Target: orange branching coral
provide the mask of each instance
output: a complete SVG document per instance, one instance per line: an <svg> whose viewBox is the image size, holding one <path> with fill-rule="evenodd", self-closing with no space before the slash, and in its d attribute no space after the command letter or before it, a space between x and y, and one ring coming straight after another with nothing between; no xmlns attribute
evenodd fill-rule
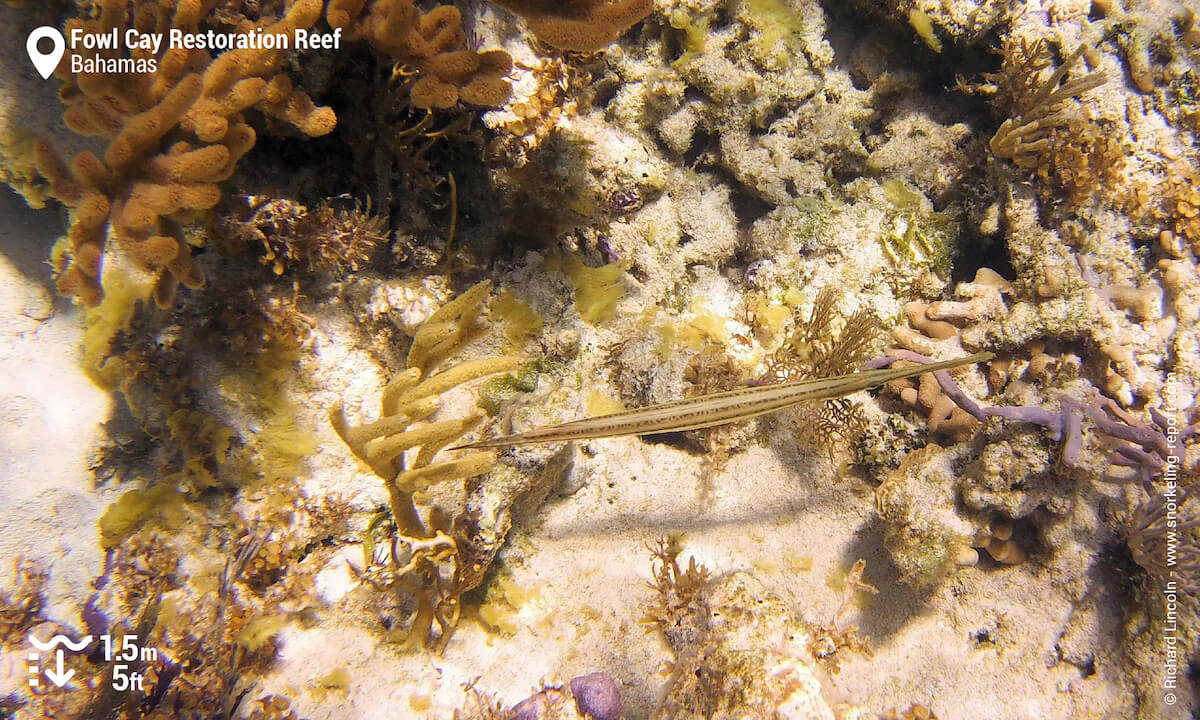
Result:
<svg viewBox="0 0 1200 720"><path fill-rule="evenodd" d="M498 129L503 131L490 146L489 155L514 167L522 167L528 163L530 153L541 145L565 120L578 114L580 108L590 106L598 84L603 82L603 62L599 55L591 58L557 56L540 58L532 65L517 63L518 68L529 71L537 86L528 94L515 100L509 108L513 117L499 122Z"/></svg>
<svg viewBox="0 0 1200 720"><path fill-rule="evenodd" d="M204 284L204 275L193 260L180 224L191 212L211 210L222 198L218 183L230 177L237 161L255 144L256 134L241 114L250 107L290 123L309 136L325 135L337 122L331 109L318 107L277 70L285 57L281 50L246 48L227 51L213 60L206 50L171 48L156 57L141 49L130 50L134 62L155 61L155 73L101 72L70 73L66 62L59 67L67 127L78 134L109 139L103 158L85 150L65 164L46 140L34 147L39 171L51 181L51 194L73 210L69 235L71 251L59 266L58 290L91 306L101 300L100 265L108 231L142 268L160 273L154 296L159 305L169 304L179 283L196 289ZM65 28L91 34L120 32L131 27L146 32L175 28L194 33L207 11L199 0L183 0L168 11L166 5L140 5L131 15L127 0L100 0L98 19L70 21ZM298 0L283 18L265 28L266 34L288 34L311 27L321 16L321 0ZM117 50L81 50L85 68L127 59ZM257 28L246 22L235 31L248 34Z"/></svg>
<svg viewBox="0 0 1200 720"><path fill-rule="evenodd" d="M599 51L612 43L632 26L646 17L654 8L653 0L577 0L571 3L558 0L492 0L496 4L524 17L533 33L542 41L559 49L587 53Z"/></svg>
<svg viewBox="0 0 1200 720"><path fill-rule="evenodd" d="M452 107L459 102L486 107L499 107L509 98L510 87L506 77L512 66L510 55L502 50L488 50L481 52L468 48L460 12L454 6L442 5L424 13L415 7L413 0L374 0L369 7L365 0L331 0L326 11L326 20L332 28L346 30L351 39L362 39L398 63L416 70L421 76L413 85L410 92L412 105L424 109Z"/></svg>

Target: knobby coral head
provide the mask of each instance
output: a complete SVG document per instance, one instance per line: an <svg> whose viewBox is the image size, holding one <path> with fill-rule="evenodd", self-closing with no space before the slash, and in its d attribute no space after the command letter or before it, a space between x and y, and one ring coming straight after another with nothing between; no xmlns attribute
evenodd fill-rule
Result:
<svg viewBox="0 0 1200 720"><path fill-rule="evenodd" d="M616 41L621 35L650 14L654 7L653 0L576 0L572 2L557 0L492 0L495 4L524 17L533 33L542 41L561 50L588 53L596 52Z"/></svg>
<svg viewBox="0 0 1200 720"><path fill-rule="evenodd" d="M375 0L369 4L360 0L331 0L326 11L326 19L331 27L347 31L350 40L362 40L396 63L415 73L416 77L408 93L412 106L423 109L448 109L460 103L483 107L499 107L507 101L511 90L507 77L512 67L511 57L504 50L494 49L480 52L469 46L459 10L451 5L440 5L426 12L419 11L412 0Z"/></svg>

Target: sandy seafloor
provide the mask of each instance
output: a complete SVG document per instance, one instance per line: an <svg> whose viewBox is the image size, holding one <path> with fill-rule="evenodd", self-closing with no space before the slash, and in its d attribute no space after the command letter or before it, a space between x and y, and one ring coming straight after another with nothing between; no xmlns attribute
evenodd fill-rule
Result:
<svg viewBox="0 0 1200 720"><path fill-rule="evenodd" d="M542 684L601 669L619 678L627 717L646 717L654 706L670 651L641 621L652 598L649 545L668 533L686 533L686 551L716 573L751 571L806 619L831 620L842 599L835 580L859 557L874 569L889 566L868 490L834 476L827 460L799 455L782 433L766 445L737 454L707 488L697 458L669 447L622 438L582 443L591 471L576 493L549 499L535 522L514 531L505 554L513 583L531 595L514 618L517 633L498 638L475 622L464 622L442 657L399 655L335 610L315 629L283 629L277 665L261 680L263 689L292 696L303 718L369 718L422 716L407 708L414 697L430 696L437 707L423 716L440 718L463 702L463 683L472 682L513 704ZM1118 689L1099 673L1088 678L1074 665L1054 661L1055 647L1070 620L1073 602L1044 587L1045 571L1029 564L1014 568L993 566L960 572L932 601L923 601L886 569L867 574L881 592L851 618L871 640L872 658L848 656L838 674L821 677L825 702L883 707L918 701L944 717L964 717L982 707L990 718L1089 717L1114 703ZM95 523L114 494L95 490L89 471L87 437L96 437L110 410L108 399L78 370L72 348L79 339L79 314L48 296L36 263L21 265L22 246L56 230L10 195L6 200L5 325L4 387L5 449L3 555L26 558L52 567L50 617L76 617L78 592L103 568ZM316 703L301 690L339 667L350 673L350 688L344 699ZM340 553L327 564L334 593L351 582ZM354 481L330 478L340 488L374 492L374 479L360 471ZM19 651L6 659L9 689L23 676ZM320 463L330 475L346 460L335 446ZM319 487L323 477L315 472L308 484Z"/></svg>
<svg viewBox="0 0 1200 720"><path fill-rule="evenodd" d="M668 689L673 650L645 617L654 600L650 546L670 534L720 582L744 571L808 626L828 625L839 611L846 572L861 558L877 595L859 593L842 621L858 626L871 654L838 651L836 671L803 652L789 658L819 682L744 710L752 718L894 717L919 704L941 718L1184 718L1198 711L1194 676L1181 681L1174 707L1159 702L1161 647L1153 639L1153 582L1105 559L1121 532L1105 508L1136 504L1135 485L1109 476L1104 445L1091 434L1077 469L1054 465L1059 446L1041 438L1020 447L1030 477L1059 479L1026 494L1022 476L984 500L957 489L911 491L951 533L982 527L994 511L1017 508L1028 558L1011 566L982 556L919 590L903 577L874 497L883 476L854 468L849 447L827 454L801 449L786 424L766 419L746 430L726 465L713 472L702 451L632 437L583 441L566 450L574 462L540 506L519 508L489 583L520 593L519 602L491 601L504 617L500 630L478 621L477 596L442 654L406 651L387 641L347 563L362 563L355 535L387 497L383 484L342 443L327 421L328 408L342 399L353 416L371 415L402 351L378 348L370 332L388 324L390 342L406 343L420 320L452 295L436 273L403 275L388 259L349 280L313 279L304 311L314 320L312 337L278 387L294 408L294 424L316 440L293 482L310 498L334 497L351 509L351 529L305 558L313 594L284 603L291 616L272 639L275 657L245 677L249 700L277 693L303 718L449 718L467 702L468 684L510 706L542 687L601 670L617 680L626 719L688 716L654 713ZM731 131L718 159L676 151L683 125L714 137L745 119L720 114L721 81L711 74L743 72L748 62L719 30L702 51L729 62L696 67L660 62L628 35L611 61L626 85L605 110L582 111L556 131L594 146L582 170L562 170L576 146L549 142L524 175L534 190L509 191L518 202L566 177L568 188L602 205L613 186L635 187L647 201L626 215L602 212L539 248L508 255L481 274L541 312L547 324L525 353L580 343L578 354L558 352L568 368L516 403L532 424L581 417L603 399L665 401L684 391L681 373L693 351L681 345L656 367L653 333L665 323L705 328L751 371L764 354L738 307L752 293L807 309L821 286L842 286L846 313L863 307L895 323L908 299L951 298L956 284L924 267L895 270L878 235L898 219L883 199L883 178L900 177L925 195L903 222L917 222L949 184L935 166L944 151L947 176L961 175L968 135L987 141L983 111L961 123L904 70L891 78L897 93L915 95L882 112L861 180L850 180L840 162L860 147L842 137L814 149L810 134L864 120L854 114L876 101L851 84L842 65L870 66L870 48L821 57L822 38L855 34L811 2L789 4L806 16L804 48L812 71L859 106L838 109L834 91L816 108L801 72L770 87L795 126L745 149L761 132ZM59 207L36 211L7 189L0 202L0 558L26 560L49 574L37 628L83 628L81 610L105 564L96 522L131 485L97 481L91 469L121 395L96 387L80 365L85 312L55 294L46 256L67 225ZM1039 224L1039 196L1028 176L1009 167L989 177L1005 187L1004 223L971 216L971 238L992 232L989 254L1017 284L1002 308L955 320L966 339L936 346L946 356L981 349L1004 350L1027 362L1029 341L1044 338L1137 413L1154 406L1168 367L1192 396L1200 379L1194 310L1200 303L1194 254L1165 252L1115 203L1085 206L1092 242L1066 242L1063 228ZM1101 61L1112 77L1087 108L1129 134L1129 156L1141 161L1155 152L1186 165L1196 157L1194 132L1129 87L1121 54L1107 46ZM574 309L566 276L544 270L549 247L603 260L598 235L632 265L613 320L585 323ZM7 127L37 128L57 100L23 65L18 10L0 9L2 119ZM247 398L221 385L220 346L193 349L204 401L251 444L263 422ZM1009 20L1011 33L1048 28L1062 46L1095 36L1083 26L1089 3L1051 3ZM18 638L6 638L0 665L0 699L25 697L27 649ZM897 15L926 4L948 42L966 12L998 13L991 3L886 3ZM818 241L800 237L811 202L834 174L848 189L833 210L823 206ZM1074 257L1086 257L1109 284L1150 294L1149 309L1124 305L1094 285ZM211 578L221 550L197 546L188 558L192 534L179 533L184 573ZM923 413L861 395L871 424L903 412L907 428L924 426ZM502 38L514 56L532 52L513 27L486 13L484 40ZM734 652L792 652L771 623ZM647 23L660 29L704 3L663 1ZM755 184L763 210L747 222L729 196ZM1007 395L1050 406L1055 395L1032 381ZM1133 3L1130 23L1167 15L1170 3ZM1164 163L1131 167L1119 183L1169 175ZM497 355L504 340L493 331L462 357ZM250 518L263 503L260 489L225 506ZM943 458L929 464L947 484L968 470ZM986 369L963 381L976 396L987 394ZM450 416L473 403L460 391L440 411ZM1025 441L991 425L987 442ZM485 122L497 133L513 118L501 110ZM1119 361L1095 360L1116 345L1130 351ZM750 259L761 263L762 280L746 282ZM519 71L517 91L529 93L530 74ZM0 589L18 591L6 565ZM1005 311L1038 307L1010 323ZM337 688L318 687L343 670Z"/></svg>

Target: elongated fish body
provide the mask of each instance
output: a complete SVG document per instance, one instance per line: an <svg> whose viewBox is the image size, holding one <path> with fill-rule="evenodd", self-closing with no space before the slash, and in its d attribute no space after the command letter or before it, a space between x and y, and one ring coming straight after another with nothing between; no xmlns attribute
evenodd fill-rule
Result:
<svg viewBox="0 0 1200 720"><path fill-rule="evenodd" d="M658 404L643 408L574 421L459 446L455 449L504 447L514 445L590 439L627 435L642 435L699 429L752 418L809 401L834 399L879 386L890 381L989 360L995 356L989 352L980 352L961 358L907 367L878 369L838 376L738 389Z"/></svg>

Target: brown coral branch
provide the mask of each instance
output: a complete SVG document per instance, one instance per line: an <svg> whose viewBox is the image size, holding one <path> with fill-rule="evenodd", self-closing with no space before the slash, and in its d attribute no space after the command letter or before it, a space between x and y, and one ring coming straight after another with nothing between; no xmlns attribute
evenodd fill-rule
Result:
<svg viewBox="0 0 1200 720"><path fill-rule="evenodd" d="M1027 109L1019 116L1007 118L994 135L989 144L991 150L996 157L1012 160L1023 167L1031 167L1051 146L1050 131L1065 124L1070 116L1058 108L1061 104L1107 82L1107 75L1102 71L1090 73L1060 84L1073 64L1083 55L1087 47L1081 44L1034 94Z"/></svg>

